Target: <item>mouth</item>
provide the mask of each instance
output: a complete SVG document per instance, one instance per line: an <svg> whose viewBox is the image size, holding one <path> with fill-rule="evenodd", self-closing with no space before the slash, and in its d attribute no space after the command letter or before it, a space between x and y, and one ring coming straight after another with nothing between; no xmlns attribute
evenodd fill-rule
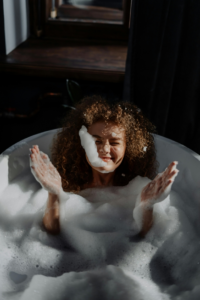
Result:
<svg viewBox="0 0 200 300"><path fill-rule="evenodd" d="M113 158L111 157L101 157L102 160L106 162L113 160Z"/></svg>

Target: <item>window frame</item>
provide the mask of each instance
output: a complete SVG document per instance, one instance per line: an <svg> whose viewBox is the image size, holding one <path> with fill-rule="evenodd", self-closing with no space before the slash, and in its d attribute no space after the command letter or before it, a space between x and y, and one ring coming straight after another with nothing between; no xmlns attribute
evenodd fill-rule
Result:
<svg viewBox="0 0 200 300"><path fill-rule="evenodd" d="M115 22L116 21L101 21L103 22L89 20L73 19L69 18L63 19L56 19L50 18L51 8L51 0L40 0L41 7L40 8L40 19L37 7L37 1L33 0L29 0L30 6L30 11L31 31L32 35L38 37L42 36L46 38L62 38L66 39L87 40L95 40L120 41L128 41L129 25L130 16L131 0L123 0L123 20ZM55 0L56 6L57 7L62 4L62 0Z"/></svg>

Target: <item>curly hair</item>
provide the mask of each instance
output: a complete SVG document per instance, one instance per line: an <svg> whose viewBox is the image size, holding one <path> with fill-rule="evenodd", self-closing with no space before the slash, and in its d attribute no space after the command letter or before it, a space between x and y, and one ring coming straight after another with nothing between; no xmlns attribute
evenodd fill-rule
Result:
<svg viewBox="0 0 200 300"><path fill-rule="evenodd" d="M157 168L158 164L156 160L156 156L153 133L155 132L155 127L142 113L136 106L128 102L120 102L113 104L106 103L106 100L99 96L94 96L90 97L86 97L76 105L76 109L71 111L64 120L62 129L54 138L52 149L52 154L53 162L59 173L62 179L62 183L64 191L71 191L76 192L80 191L82 186L92 181L92 167L86 162L85 151L81 145L79 134L80 129L84 124L87 128L97 121L112 122L125 129L126 141L126 149L124 158L121 164L116 170L114 174L114 185L119 186L127 185L129 181L138 175L152 179L154 178L157 172Z"/></svg>

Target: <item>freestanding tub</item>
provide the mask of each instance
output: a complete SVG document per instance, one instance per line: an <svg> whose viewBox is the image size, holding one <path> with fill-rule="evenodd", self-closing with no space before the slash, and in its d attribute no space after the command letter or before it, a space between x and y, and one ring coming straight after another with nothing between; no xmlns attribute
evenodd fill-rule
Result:
<svg viewBox="0 0 200 300"><path fill-rule="evenodd" d="M172 188L174 191L181 192L184 197L184 193L190 194L189 200L198 202L196 211L200 213L200 193L199 195L200 187L200 156L191 150L173 141L155 134L155 139L157 154L157 159L159 163L159 172L161 172L168 166L171 161L179 161L178 168L180 172L176 178ZM51 157L51 151L50 151L54 135L57 133L57 129L35 135L21 141L4 151L0 157L0 194L9 184L16 177L25 171L30 172L29 161L29 148L33 145L38 145L41 151L47 154ZM170 245L177 242L180 237L179 233L171 236L165 242L164 246L158 249L157 253L151 263L152 271L156 266L156 274L158 269L157 267L163 259L163 254L172 246ZM41 279L36 276L32 284L34 292L34 284L39 284ZM162 267L155 278L155 283L163 273ZM16 273L15 274L15 281L20 281L22 276ZM27 295L25 292L23 299L31 299L26 297ZM159 260L159 252L161 255L162 260ZM48 280L58 280L54 279L47 277ZM187 249L191 244L187 242ZM192 242L198 242L196 238ZM192 293L190 299L198 299L196 298L192 298ZM160 299L159 296L153 298ZM189 206L185 207L187 211ZM182 247L179 252L182 253ZM199 221L198 221L195 226L199 224ZM194 247L197 249L198 245ZM192 253L189 261L193 255ZM144 298L145 300L151 298ZM165 268L163 272L166 272ZM62 276L68 276L67 274ZM34 297L34 293L33 295L30 297ZM183 298L184 300L189 298ZM169 221L167 224L170 225ZM29 292L27 288L27 293Z"/></svg>
<svg viewBox="0 0 200 300"><path fill-rule="evenodd" d="M179 161L178 168L180 172L173 185L174 191L181 183L183 177L187 176L187 179L192 178L193 182L192 186L196 185L200 187L200 155L199 155L188 148L176 142L158 135L155 135L155 141L157 153L157 159L159 163L159 172L161 172L167 167L170 162L175 161ZM48 131L35 135L34 135L19 142L10 147L3 152L0 163L0 175L2 179L0 185L0 192L5 188L7 184L17 176L23 170L29 166L27 164L15 165L13 166L16 157L23 157L28 156L30 147L35 144L39 145L40 150L47 154L51 157L50 148L52 144L53 136L57 133L57 129ZM9 156L9 163L6 168L6 164L3 158L3 156ZM9 171L8 168L12 168L12 172ZM5 175L2 174L7 174L7 179Z"/></svg>

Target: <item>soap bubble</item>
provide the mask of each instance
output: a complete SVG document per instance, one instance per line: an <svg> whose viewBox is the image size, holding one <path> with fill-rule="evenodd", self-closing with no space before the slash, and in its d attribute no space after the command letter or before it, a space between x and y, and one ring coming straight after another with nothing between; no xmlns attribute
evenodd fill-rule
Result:
<svg viewBox="0 0 200 300"><path fill-rule="evenodd" d="M60 221L61 233L56 236L49 234L43 226L42 222L48 194L34 179L30 171L21 169L21 173L12 180L0 194L0 299L22 300L26 299L49 300L58 298L65 299L67 294L69 299L79 299L86 300L101 297L101 299L128 299L146 300L157 299L170 300L182 300L200 299L200 253L199 230L200 226L199 209L199 201L194 201L190 194L183 193L179 190L173 192L163 201L153 206L154 222L152 227L144 239L138 236L142 219L137 204L142 188L151 180L137 176L126 186L120 186L86 189L77 194L63 192L60 210ZM183 188L191 178L185 174ZM137 218L133 219L133 212L138 208ZM196 189L194 195L200 195Z"/></svg>
<svg viewBox="0 0 200 300"><path fill-rule="evenodd" d="M87 132L87 128L84 126L82 126L79 132L79 135L81 140L81 144L82 146L85 150L88 158L91 164L95 167L102 167L107 165L107 163L105 162L98 156L97 147L95 143L95 138L94 138Z"/></svg>

